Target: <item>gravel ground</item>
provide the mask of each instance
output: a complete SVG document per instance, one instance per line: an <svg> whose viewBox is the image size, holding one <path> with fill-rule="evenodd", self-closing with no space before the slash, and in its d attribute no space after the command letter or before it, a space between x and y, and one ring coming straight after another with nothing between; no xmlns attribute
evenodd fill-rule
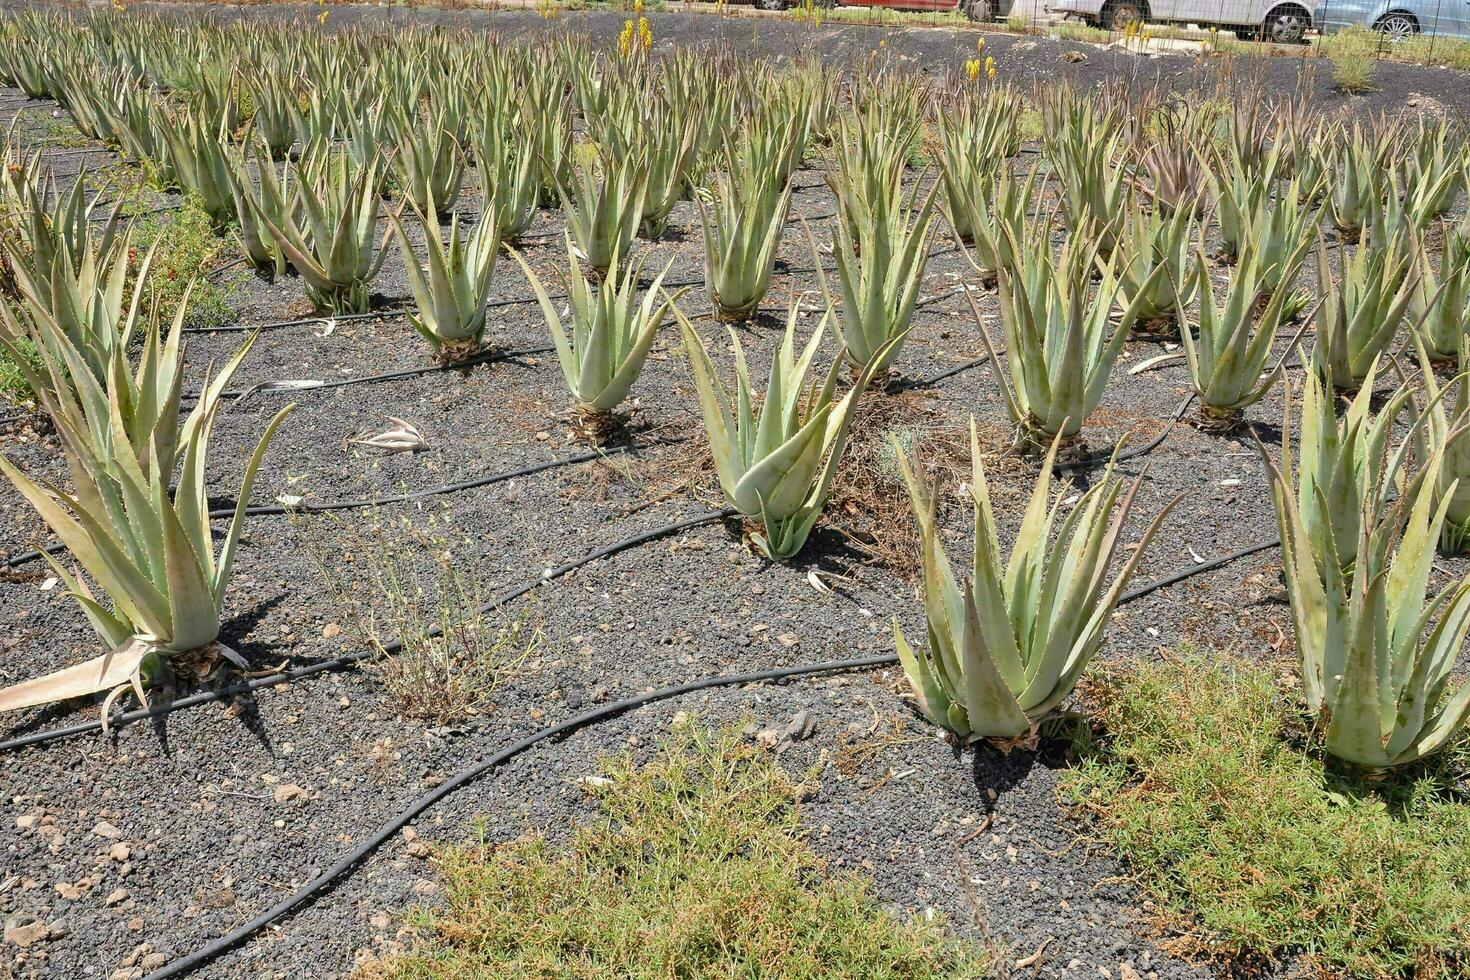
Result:
<svg viewBox="0 0 1470 980"><path fill-rule="evenodd" d="M874 518L862 500L847 498L788 567L753 556L733 522L712 522L597 563L534 593L513 610L541 639L470 720L448 726L405 718L373 668L331 674L126 728L108 738L82 737L8 755L0 781L0 920L45 923L44 940L0 945L0 977L134 977L235 927L302 884L429 787L542 726L594 705L692 678L891 652L891 619L923 629L912 577L870 557L860 540ZM796 771L819 765L821 791L803 810L816 848L842 866L866 871L883 900L917 913L931 909L1018 959L1046 946L1034 974L1055 977L1208 977L1220 970L1172 957L1118 856L1095 850L1055 798L1062 746L1046 741L1039 752L956 751L908 709L897 670L719 690L646 708L534 750L449 799L315 904L199 973L208 977L343 977L360 955L394 949L403 912L436 891L420 840L459 840L473 817L497 840L540 829L556 834L593 809L576 782L607 751L650 748L681 711L709 723L783 728L805 710L816 729L783 751ZM253 519L239 554L224 639L259 667L306 663L359 648L350 597L363 595L376 539L408 569L427 574L445 548L493 594L608 543L720 505L708 476L690 470L701 438L693 391L670 330L637 385L629 454L410 504L324 516ZM322 502L426 488L581 452L563 416L566 402L554 356L530 353L494 365L307 392L269 454L255 492L259 502L287 493ZM1137 523L1180 494L1182 499L1140 567L1139 583L1274 534L1274 512L1249 438L1216 436L1182 424L1148 455ZM1271 551L1156 592L1119 612L1104 659L1146 658L1188 644L1268 661L1290 656L1289 620ZM426 349L401 318L267 330L237 380L336 379L428 365ZM892 55L924 70L945 70L973 45L969 32L828 27L654 15L659 42L713 40L776 54L807 50L844 62L883 42ZM11 682L89 656L96 643L71 601L48 588L45 567L33 563L0 577L0 682ZM1013 526L1033 470L1003 454L1005 418L994 376L983 366L893 402L890 424L940 439L974 414L981 425L1003 522ZM1008 77L1156 77L1165 84L1215 86L1218 66L1176 57L1145 60L1085 46L992 36L988 45ZM1159 433L1189 387L1182 363L1131 376L1128 367L1161 351L1157 343L1131 342L1086 437L1095 450L1128 432L1139 442ZM1348 103L1290 58L1251 66L1274 91L1303 90L1321 112L1397 110L1426 91L1457 112L1467 101L1464 75L1383 65L1383 91ZM982 348L962 296L927 305L898 366L907 378L925 377L976 358ZM283 396L258 394L220 420L209 478L221 498L232 495L245 454ZM410 21L488 27L509 35L546 29L535 15L333 7L329 25ZM230 300L243 326L278 321L302 311L300 283L243 278ZM675 213L669 237L649 247L648 270L672 261L671 281L700 277L699 220L686 202ZM741 337L759 375L781 328L787 293L816 288L809 271L778 274L764 314ZM35 475L61 473L43 426L25 417L0 429L5 454ZM490 339L512 352L546 347L545 328L534 304L497 308ZM418 424L431 448L418 454L382 455L347 440L385 427L388 412ZM9 554L45 541L44 528L12 494L0 497L0 538ZM6 718L0 739L95 717L96 707L70 705ZM925 283L929 296L971 279L968 265L941 234ZM819 218L833 208L818 172L799 173L795 212ZM612 37L622 15L584 12L561 17L552 28ZM191 372L235 349L239 333L193 336ZM395 254L378 284L381 308L400 305L407 285ZM526 258L545 277L565 262L557 239L528 244ZM809 270L812 252L795 226L780 253L787 270ZM968 515L956 504L944 516L953 554L967 548ZM1248 414L1267 438L1281 417L1280 391ZM526 296L522 273L505 260L496 292L507 299ZM45 104L26 106L19 131L37 133ZM0 117L14 116L20 93L0 90ZM997 299L984 294L981 313L999 333ZM535 231L556 232L560 215L544 212ZM705 307L696 290L683 300L691 313ZM835 589L815 591L812 570Z"/></svg>

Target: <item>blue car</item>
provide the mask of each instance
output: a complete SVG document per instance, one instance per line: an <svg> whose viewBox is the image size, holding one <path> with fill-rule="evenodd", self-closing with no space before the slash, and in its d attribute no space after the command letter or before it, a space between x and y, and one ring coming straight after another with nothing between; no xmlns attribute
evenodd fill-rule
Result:
<svg viewBox="0 0 1470 980"><path fill-rule="evenodd" d="M1324 0L1314 9L1314 25L1325 34L1355 25L1365 26L1382 33L1391 41L1398 41L1418 33L1470 38L1470 3L1465 0Z"/></svg>

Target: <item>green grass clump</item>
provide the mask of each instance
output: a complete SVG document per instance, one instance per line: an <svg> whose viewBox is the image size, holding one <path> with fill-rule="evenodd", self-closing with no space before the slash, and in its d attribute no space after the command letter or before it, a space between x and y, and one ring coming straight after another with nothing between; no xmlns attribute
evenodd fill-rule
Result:
<svg viewBox="0 0 1470 980"><path fill-rule="evenodd" d="M368 966L360 976L406 980L467 977L564 978L898 978L976 977L985 974L984 963L935 924L905 923L881 908L857 878L832 875L801 838L795 802L796 786L773 762L729 733L714 734L686 725L667 740L657 758L641 770L626 756L604 767L609 783L597 790L602 818L578 829L565 853L539 837L499 847L482 844L441 855L447 902L421 919L428 936L425 947L409 956Z"/></svg>
<svg viewBox="0 0 1470 980"><path fill-rule="evenodd" d="M1065 781L1064 794L1096 815L1101 833L1124 855L1144 887L1201 951L1249 960L1300 955L1327 974L1360 977L1462 978L1470 967L1470 801L1470 752L1463 747L1373 784L1343 771L1317 754L1298 699L1280 692L1269 672L1253 665L1190 656L1140 669L1102 689L1102 742L1085 747L1084 761Z"/></svg>
<svg viewBox="0 0 1470 980"><path fill-rule="evenodd" d="M1322 37L1318 42L1319 49L1331 62L1334 83L1340 90L1349 94L1361 94L1373 90L1376 71L1376 58L1380 40L1377 33L1361 25L1354 25L1341 31Z"/></svg>
<svg viewBox="0 0 1470 980"><path fill-rule="evenodd" d="M139 256L156 247L144 298L145 309L156 308L167 321L173 317L191 280L196 280L191 296L186 325L193 327L214 327L230 322L235 316L228 303L230 289L205 278L205 274L230 245L229 240L214 233L209 216L191 199L180 210L159 212L142 218L136 227L134 246Z"/></svg>
<svg viewBox="0 0 1470 980"><path fill-rule="evenodd" d="M8 351L0 347L0 397L11 404L18 406L32 401L33 391ZM43 371L43 364L33 344L25 338L17 338L15 346L18 353L38 372Z"/></svg>

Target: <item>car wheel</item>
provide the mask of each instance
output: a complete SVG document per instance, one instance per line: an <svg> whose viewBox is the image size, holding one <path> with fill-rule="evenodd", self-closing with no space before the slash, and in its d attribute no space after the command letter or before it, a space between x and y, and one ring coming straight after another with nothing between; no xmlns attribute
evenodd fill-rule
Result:
<svg viewBox="0 0 1470 980"><path fill-rule="evenodd" d="M993 19L993 8L990 0L962 0L960 7L969 20L976 22L987 22Z"/></svg>
<svg viewBox="0 0 1470 980"><path fill-rule="evenodd" d="M1383 35L1388 43L1397 43L1411 37L1419 32L1419 26L1416 18L1406 12L1392 12L1385 15L1374 25L1375 29Z"/></svg>
<svg viewBox="0 0 1470 980"><path fill-rule="evenodd" d="M1143 20L1143 12L1138 5L1130 0L1121 0L1110 5L1104 16L1108 28L1113 31L1124 31L1130 24Z"/></svg>
<svg viewBox="0 0 1470 980"><path fill-rule="evenodd" d="M1297 8L1282 8L1269 13L1263 25L1262 34L1265 39L1280 44L1297 44L1303 41L1308 24L1308 19L1305 12Z"/></svg>
<svg viewBox="0 0 1470 980"><path fill-rule="evenodd" d="M787 9L787 5L786 0L754 0L754 8L769 11L782 11Z"/></svg>

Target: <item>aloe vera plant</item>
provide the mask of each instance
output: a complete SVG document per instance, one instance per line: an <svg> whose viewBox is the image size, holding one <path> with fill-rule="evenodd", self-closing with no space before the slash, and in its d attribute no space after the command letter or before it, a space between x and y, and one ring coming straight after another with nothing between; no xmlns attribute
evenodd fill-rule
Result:
<svg viewBox="0 0 1470 980"><path fill-rule="evenodd" d="M469 236L462 236L458 214L452 217L448 244L441 242L439 219L431 198L428 210L418 216L425 240L426 266L419 262L400 214L391 215L391 223L398 237L416 312L409 316L410 324L428 341L443 362L457 362L474 356L481 350L489 295L492 288L500 240L494 221L481 220Z"/></svg>
<svg viewBox="0 0 1470 980"><path fill-rule="evenodd" d="M1414 252L1403 237L1384 249L1364 244L1356 248L1350 258L1345 257L1346 248L1338 248L1338 276L1334 282L1326 245L1319 237L1317 255L1317 281L1319 294L1324 296L1315 316L1316 338L1312 354L1313 367L1339 389L1352 391L1361 385L1372 363L1385 351L1397 333L1415 292Z"/></svg>
<svg viewBox="0 0 1470 980"><path fill-rule="evenodd" d="M997 89L983 97L965 96L936 116L940 158L939 176L943 189L943 210L959 240L971 244L984 231L976 225L979 213L992 198L998 176L1005 170L1004 162L1018 150L1019 99L1007 90Z"/></svg>
<svg viewBox="0 0 1470 980"><path fill-rule="evenodd" d="M1114 325L1111 315L1119 305L1120 291L1112 260L1098 261L1096 243L1085 247L1070 241L1057 258L1051 256L1045 225L1026 230L1024 241L1013 244L1013 251L1024 259L1019 270L1000 269L999 282L1009 378L1000 369L998 356L972 296L967 295L1017 433L1017 445L1033 447L1050 443L1058 436L1075 437L1101 399L1106 383L1145 296L1164 273L1164 265L1157 266ZM1101 278L1095 297L1091 294L1094 265L1100 270Z"/></svg>
<svg viewBox="0 0 1470 980"><path fill-rule="evenodd" d="M387 232L381 241L377 237L376 224L380 209L378 189L381 170L376 159L360 169L346 153L318 148L301 161L289 202L284 199L285 190L269 181L261 182L261 202L254 206L255 214L302 277L308 294L318 308L338 313L366 311L370 304L369 285L386 259Z"/></svg>
<svg viewBox="0 0 1470 980"><path fill-rule="evenodd" d="M44 556L108 649L106 653L83 663L0 690L0 712L111 690L110 701L130 685L146 704L144 685L167 669L170 658L216 644L221 609L254 478L268 444L292 406L273 417L245 468L234 516L216 555L209 518L209 501L204 479L210 437L227 383L250 348L250 341L210 380L189 419L179 426L182 372L177 369L185 307L182 303L166 343L155 320L150 326L136 371L130 371L121 346L112 353L113 368L102 385L90 382L75 395L63 375L77 378L76 367L46 359L51 381L37 389L60 437L73 488L70 493L50 483L33 481L0 454L0 471L34 508L110 603L104 606L80 576L49 555ZM244 666L238 655L220 646L218 652Z"/></svg>
<svg viewBox="0 0 1470 980"><path fill-rule="evenodd" d="M600 431L612 423L614 410L622 404L641 371L654 340L671 306L683 290L659 300L662 283L673 261L649 285L640 304L637 291L644 263L628 263L620 273L617 255L599 284L593 285L583 276L574 250L568 240L569 273L566 284L571 322L569 330L540 280L517 252L510 252L522 268L538 300L575 405L594 431Z"/></svg>
<svg viewBox="0 0 1470 980"><path fill-rule="evenodd" d="M1416 253L1417 265L1412 296L1406 311L1416 334L1429 356L1437 362L1459 359L1464 339L1470 331L1470 256L1449 234L1441 238L1437 268L1427 246L1421 241Z"/></svg>
<svg viewBox="0 0 1470 980"><path fill-rule="evenodd" d="M1343 139L1332 141L1326 152L1327 192L1327 211L1338 232L1345 240L1356 241L1376 208L1388 195L1388 175L1392 167L1391 154L1397 128L1380 133L1356 123Z"/></svg>
<svg viewBox="0 0 1470 980"><path fill-rule="evenodd" d="M162 129L167 148L171 170L180 187L194 197L217 229L222 228L235 216L234 199L231 189L231 169L226 136L223 131L209 128L206 113L190 108L176 117L163 116Z"/></svg>
<svg viewBox="0 0 1470 980"><path fill-rule="evenodd" d="M706 345L676 304L673 309L680 324L719 481L726 498L745 518L760 522L761 530L750 535L755 547L772 561L783 561L798 553L823 510L860 399L872 377L872 364L840 399L836 390L841 361L835 358L824 379L807 379L831 315L829 308L799 356L794 345L799 306L791 308L782 345L776 353L765 392L760 397L753 391L742 345L733 329L729 331L735 353L736 387L732 394L720 379Z"/></svg>
<svg viewBox="0 0 1470 980"><path fill-rule="evenodd" d="M920 198L916 192L905 198L896 179L879 198L853 194L846 207L851 219L834 221L832 245L840 289L840 325L845 358L859 372L871 366L876 377L886 373L907 335L929 257L929 246L934 222L937 184ZM812 249L821 287L829 306L835 305L814 239Z"/></svg>
<svg viewBox="0 0 1470 980"><path fill-rule="evenodd" d="M604 153L599 166L576 167L571 182L562 189L566 224L578 254L594 275L600 276L606 273L615 255L628 255L642 219L647 187L647 174L636 160L618 160Z"/></svg>
<svg viewBox="0 0 1470 980"><path fill-rule="evenodd" d="M1107 256L1114 246L1116 222L1127 204L1129 182L1121 161L1124 133L1119 129L1116 111L1097 116L1089 105L1076 99L1064 99L1059 107L1051 107L1046 114L1053 120L1044 139L1044 150L1056 173L1060 189L1061 212L1071 233L1096 244L1099 254Z"/></svg>
<svg viewBox="0 0 1470 980"><path fill-rule="evenodd" d="M395 178L403 197L418 211L425 212L435 206L444 211L452 211L461 191L466 161L457 139L448 124L443 111L425 122L416 115L401 115L394 124L397 134L396 153L393 158Z"/></svg>
<svg viewBox="0 0 1470 980"><path fill-rule="evenodd" d="M283 275L287 267L286 254L268 229L266 220L280 228L288 219L284 210L290 197L283 189L290 170L284 166L279 176L265 144L252 142L250 151L256 164L255 171L261 184L272 185L269 191L259 190L249 167L245 150L236 150L231 153L229 175L240 248L247 262L255 269L270 275Z"/></svg>
<svg viewBox="0 0 1470 980"><path fill-rule="evenodd" d="M1013 242L1020 239L1036 196L1039 168L1034 167L1024 180L1005 170L990 180L981 182L975 195L967 200L958 208L951 207L951 221L959 220L971 231L971 238L964 254L985 285L994 285L1002 267L1016 267L1020 260L1011 250Z"/></svg>
<svg viewBox="0 0 1470 980"><path fill-rule="evenodd" d="M1262 451L1271 478L1281 536L1281 551L1307 706L1320 718L1328 753L1374 771L1405 764L1446 747L1470 718L1470 683L1451 693L1451 674L1470 627L1470 578L1451 583L1425 601L1435 555L1434 543L1443 531L1452 495L1443 495L1437 506L1434 473L1441 461L1437 456L1426 461L1427 476L1411 482L1410 489L1394 502L1377 492L1352 501L1359 529L1352 563L1342 561L1334 546L1335 533L1310 528L1294 498L1290 482Z"/></svg>
<svg viewBox="0 0 1470 980"><path fill-rule="evenodd" d="M1146 214L1129 207L1122 221L1114 256L1120 290L1125 301L1141 300L1136 311L1144 331L1156 335L1178 335L1175 311L1191 304L1199 288L1198 269L1206 263L1202 252L1195 247L1196 223L1191 209L1180 208L1165 215L1157 208ZM1156 277L1152 272L1161 266L1165 271ZM1143 289L1146 283L1152 284L1148 290Z"/></svg>
<svg viewBox="0 0 1470 980"><path fill-rule="evenodd" d="M1411 396L1409 388L1400 388L1376 415L1371 412L1372 382L1379 365L1373 362L1363 385L1340 417L1332 388L1310 370L1302 383L1300 431L1293 458L1291 417L1292 399L1289 390L1284 410L1282 459L1293 479L1282 484L1296 494L1294 509L1307 532L1319 564L1334 561L1345 566L1356 561L1364 516L1381 508L1392 490L1403 490L1400 474L1413 440L1405 439L1393 446L1393 431Z"/></svg>
<svg viewBox="0 0 1470 980"><path fill-rule="evenodd" d="M514 241L530 229L540 200L540 172L533 145L526 139L508 114L500 114L476 126L473 131L472 147L482 186L483 210L482 221L493 222L502 241Z"/></svg>
<svg viewBox="0 0 1470 980"><path fill-rule="evenodd" d="M1191 273L1195 282L1190 292L1200 296L1197 337L1186 327L1189 301L1181 292L1178 313L1184 349L1204 423L1209 427L1229 428L1235 425L1244 409L1261 400L1284 375L1285 352L1268 373L1266 369L1290 294L1290 281L1306 256L1307 243L1303 242L1284 275L1273 267L1264 270L1253 258L1253 246L1248 243L1226 286L1224 306L1217 306L1202 249ZM1269 290L1264 283L1274 277L1278 284Z"/></svg>
<svg viewBox="0 0 1470 980"><path fill-rule="evenodd" d="M916 655L894 619L895 642L900 661L926 718L965 739L1015 739L1034 734L1037 724L1066 700L1102 643L1116 603L1160 525L1179 498L1165 506L1153 519L1111 583L1105 583L1108 570L1123 543L1122 534L1143 478L1142 473L1126 491L1111 462L1103 477L1082 495L1057 527L1062 500L1051 501L1051 476L1061 437L1055 438L1035 484L1007 562L1003 557L973 418L971 422L972 475L967 488L975 509L973 578L958 581L940 539L936 518L937 497L917 460L911 467L896 440L895 445L920 531L929 647Z"/></svg>
<svg viewBox="0 0 1470 980"><path fill-rule="evenodd" d="M768 291L774 268L775 256L785 233L793 184L778 183L765 175L733 166L733 157L726 157L732 163L727 172L715 175L713 190L702 189L694 196L700 212L704 243L706 288L718 319L731 323L751 318Z"/></svg>

